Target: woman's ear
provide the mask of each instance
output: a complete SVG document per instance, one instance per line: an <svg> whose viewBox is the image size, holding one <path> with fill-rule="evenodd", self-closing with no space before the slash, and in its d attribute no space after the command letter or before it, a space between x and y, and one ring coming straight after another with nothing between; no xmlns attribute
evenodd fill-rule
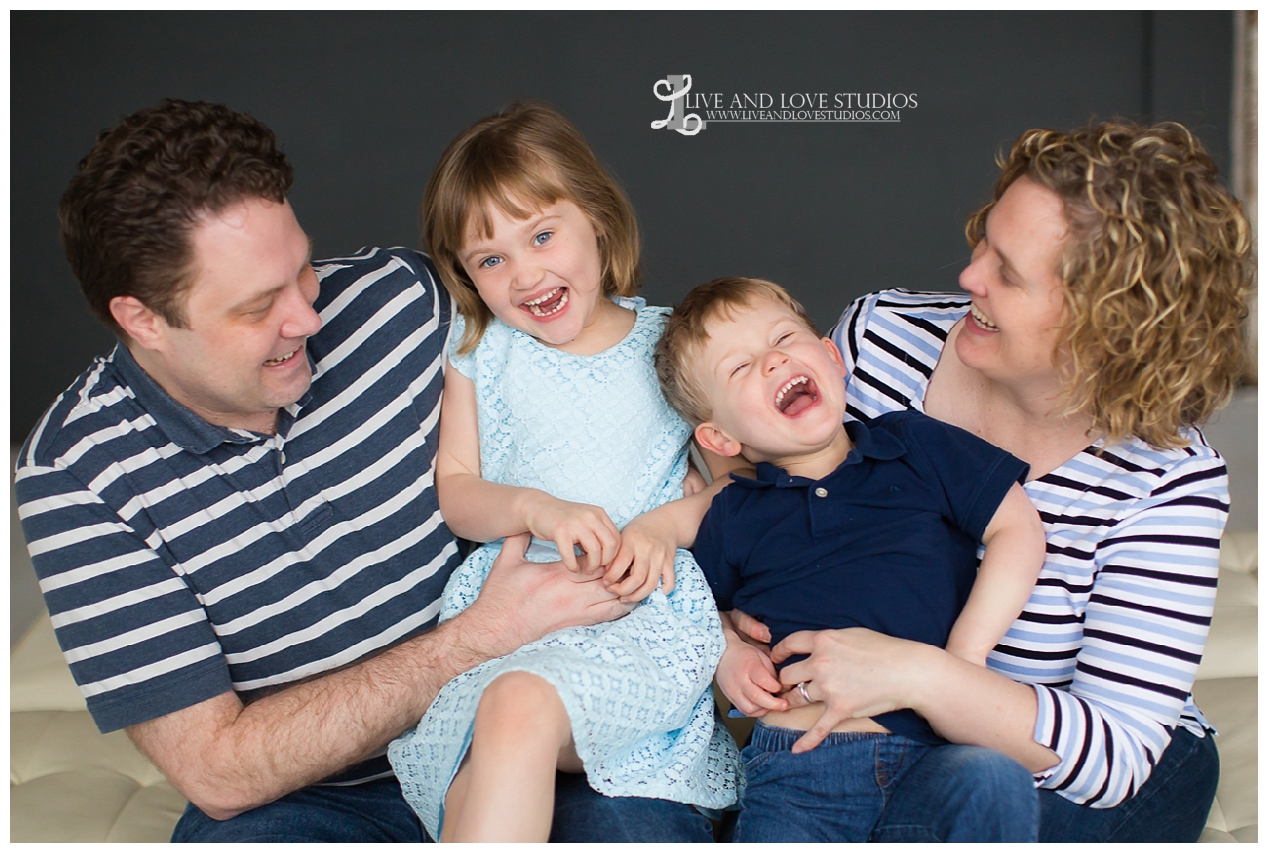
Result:
<svg viewBox="0 0 1268 853"><path fill-rule="evenodd" d="M722 457L731 457L739 455L742 451L741 444L724 433L711 422L703 422L695 428L694 435L700 446Z"/></svg>

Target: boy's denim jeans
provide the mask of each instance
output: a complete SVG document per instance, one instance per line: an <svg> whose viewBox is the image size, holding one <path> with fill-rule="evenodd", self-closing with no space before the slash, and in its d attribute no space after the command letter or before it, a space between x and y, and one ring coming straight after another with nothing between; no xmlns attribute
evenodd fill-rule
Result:
<svg viewBox="0 0 1268 853"><path fill-rule="evenodd" d="M986 748L953 745L931 746L894 734L834 733L812 751L794 756L789 749L803 732L763 725L759 720L742 755L748 779L734 835L735 842L766 842L1035 841L1038 827L1038 801L1031 774L1010 758Z"/></svg>

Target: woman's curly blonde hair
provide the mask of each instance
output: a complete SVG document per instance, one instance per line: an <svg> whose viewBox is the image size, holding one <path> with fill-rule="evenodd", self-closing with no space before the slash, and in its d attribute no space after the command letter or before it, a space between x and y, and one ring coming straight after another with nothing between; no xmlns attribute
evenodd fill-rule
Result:
<svg viewBox="0 0 1268 853"><path fill-rule="evenodd" d="M555 109L537 102L519 102L481 120L454 139L444 151L426 189L422 207L423 238L444 283L467 322L458 353L469 353L478 343L493 316L463 268L459 256L471 228L477 228L487 237L493 233L488 211L493 205L511 217L522 219L563 199L574 203L588 216L597 233L603 293L631 297L638 289L640 246L638 228L633 209L621 188L601 164L581 132Z"/></svg>
<svg viewBox="0 0 1268 853"><path fill-rule="evenodd" d="M987 214L1016 180L1025 177L1055 192L1062 200L1068 228L1061 271L1064 288L1064 330L1056 359L1064 371L1068 411L1090 413L1096 429L1113 442L1134 435L1155 447L1185 447L1183 428L1203 422L1229 399L1244 365L1242 326L1254 277L1250 227L1240 204L1216 179L1217 167L1188 129L1170 122L1151 127L1110 122L1064 133L1036 128L1021 135L1000 165L1003 171L995 186L994 200L972 216L965 229L972 247L983 238Z"/></svg>

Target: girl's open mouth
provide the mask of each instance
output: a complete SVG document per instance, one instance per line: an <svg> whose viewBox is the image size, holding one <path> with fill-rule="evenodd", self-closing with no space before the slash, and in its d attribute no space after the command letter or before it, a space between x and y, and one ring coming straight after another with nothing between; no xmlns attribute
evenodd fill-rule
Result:
<svg viewBox="0 0 1268 853"><path fill-rule="evenodd" d="M819 391L814 381L806 375L799 375L792 378L780 388L775 397L774 402L775 407L784 415L790 417L795 417L808 409L817 403L820 397Z"/></svg>
<svg viewBox="0 0 1268 853"><path fill-rule="evenodd" d="M565 308L569 300L567 287L558 287L535 299L522 303L522 307L530 313L537 317L542 318L550 317L557 314Z"/></svg>

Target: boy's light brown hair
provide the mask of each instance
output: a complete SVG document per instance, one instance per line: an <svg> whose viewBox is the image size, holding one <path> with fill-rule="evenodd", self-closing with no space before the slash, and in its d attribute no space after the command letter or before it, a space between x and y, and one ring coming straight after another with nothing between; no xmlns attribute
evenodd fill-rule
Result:
<svg viewBox="0 0 1268 853"><path fill-rule="evenodd" d="M765 280L741 277L725 277L712 280L693 289L675 309L655 350L655 365L663 395L693 428L710 419L713 413L712 403L696 375L697 362L709 337L706 326L709 321L720 316L730 317L735 309L751 307L755 300L766 299L787 307L806 328L818 335L818 331L801 305L781 286Z"/></svg>
<svg viewBox="0 0 1268 853"><path fill-rule="evenodd" d="M574 203L588 216L595 229L602 266L601 283L604 294L630 297L636 292L640 271L638 226L630 203L611 175L603 168L583 135L559 112L542 104L524 101L483 119L454 139L443 153L426 189L422 208L423 238L442 280L467 322L458 353L467 353L476 346L493 315L481 299L458 259L468 234L474 227L487 237L493 234L488 212L493 205L507 215L521 220L563 199Z"/></svg>

